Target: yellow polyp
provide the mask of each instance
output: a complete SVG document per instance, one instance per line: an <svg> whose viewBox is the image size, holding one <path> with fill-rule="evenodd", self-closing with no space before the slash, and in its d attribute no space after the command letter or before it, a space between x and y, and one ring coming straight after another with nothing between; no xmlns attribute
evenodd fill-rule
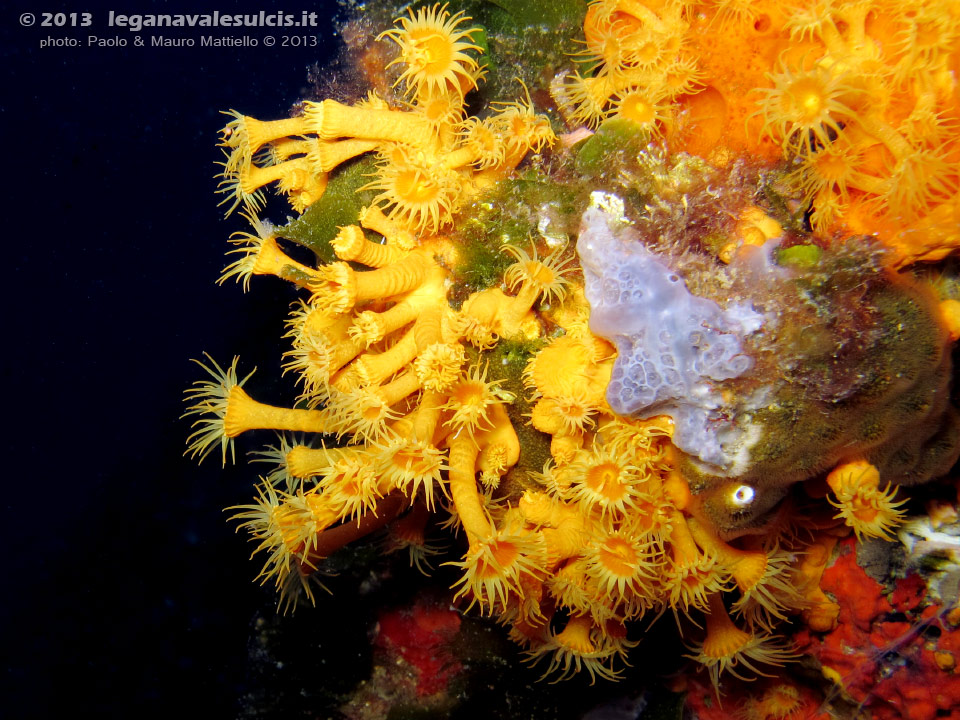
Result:
<svg viewBox="0 0 960 720"><path fill-rule="evenodd" d="M642 497L642 471L625 457L614 455L595 445L592 451L579 453L565 470L571 480L567 496L572 500L577 500L585 510L599 509L602 517L630 514L635 509L637 500Z"/></svg>
<svg viewBox="0 0 960 720"><path fill-rule="evenodd" d="M880 475L876 467L864 460L856 460L849 462L843 463L834 468L827 476L827 483L835 493L851 492L860 487L877 488L880 481Z"/></svg>
<svg viewBox="0 0 960 720"><path fill-rule="evenodd" d="M427 390L442 391L448 389L459 377L461 367L465 361L465 355L463 347L460 343L450 343L436 342L420 351L414 364L414 368L422 386Z"/></svg>
<svg viewBox="0 0 960 720"><path fill-rule="evenodd" d="M460 12L452 16L446 11L447 6L437 4L429 8L421 8L416 14L409 9L409 17L401 17L396 23L401 26L386 31L377 38L387 37L398 44L401 56L390 64L401 63L408 65L397 81L408 84L409 91L421 98L453 92L462 95L475 87L481 71L476 59L467 54L468 50L482 52L481 48L471 42L473 33L478 32L477 28L462 30L458 26L471 19Z"/></svg>
<svg viewBox="0 0 960 720"><path fill-rule="evenodd" d="M429 347L441 342L442 338L441 323L444 310L441 306L439 301L435 303L427 303L418 317L413 327L415 342L418 352L423 352Z"/></svg>
<svg viewBox="0 0 960 720"><path fill-rule="evenodd" d="M401 339L384 352L375 354L367 353L358 358L354 363L354 368L361 382L367 385L379 384L398 371L413 361L417 354L416 344L413 329L405 331Z"/></svg>
<svg viewBox="0 0 960 720"><path fill-rule="evenodd" d="M507 330L517 328L513 333L503 332L504 335L517 334L523 319L530 311L540 293L540 286L534 280L526 280L521 286L517 295L504 305L500 322L501 327Z"/></svg>
<svg viewBox="0 0 960 720"><path fill-rule="evenodd" d="M246 195L252 195L260 188L274 182L289 182L292 174L300 172L309 172L309 162L304 158L295 158L282 163L265 167L260 167L250 164L240 169L238 179L240 188Z"/></svg>
<svg viewBox="0 0 960 720"><path fill-rule="evenodd" d="M306 148L307 157L311 167L315 173L328 173L346 161L365 153L377 149L379 142L375 140L352 139L335 141L315 140L309 142Z"/></svg>
<svg viewBox="0 0 960 720"><path fill-rule="evenodd" d="M411 296L407 296L395 305L382 313L367 310L360 313L356 316L350 329L350 336L365 347L380 341L390 333L412 322L417 316L420 306Z"/></svg>
<svg viewBox="0 0 960 720"><path fill-rule="evenodd" d="M428 442L406 439L395 436L374 447L378 458L377 469L382 483L390 487L398 489L413 501L419 494L422 487L424 502L431 511L435 510L434 496L436 487L441 487L441 472L443 467L441 451Z"/></svg>
<svg viewBox="0 0 960 720"><path fill-rule="evenodd" d="M411 435L420 441L432 443L435 437L445 399L445 393L424 388L413 422Z"/></svg>
<svg viewBox="0 0 960 720"><path fill-rule="evenodd" d="M567 519L553 528L543 528L541 532L546 546L548 568L554 566L565 560L578 557L583 549L586 536L584 521L581 517Z"/></svg>
<svg viewBox="0 0 960 720"><path fill-rule="evenodd" d="M668 513L670 518L671 531L670 540L674 561L677 565L684 566L696 564L701 556L693 536L689 528L685 517L675 509L671 509Z"/></svg>
<svg viewBox="0 0 960 720"><path fill-rule="evenodd" d="M478 430L492 427L491 408L499 401L496 383L486 381L486 369L473 366L466 374L453 384L446 394L447 398L443 408L453 413L446 423L456 431L463 430L472 435Z"/></svg>
<svg viewBox="0 0 960 720"><path fill-rule="evenodd" d="M696 542L705 553L714 557L733 577L742 593L753 589L762 579L766 573L768 562L767 554L762 551L747 551L732 547L718 537L707 525L692 517L688 517L686 521L689 529Z"/></svg>
<svg viewBox="0 0 960 720"><path fill-rule="evenodd" d="M942 322L948 333L950 340L954 342L960 339L960 301L953 299L947 299L940 302L939 309Z"/></svg>
<svg viewBox="0 0 960 720"><path fill-rule="evenodd" d="M369 454L362 450L352 453L344 454L324 470L317 486L317 494L335 509L339 520L345 521L359 518L366 513L375 509L377 500L394 488L385 484L383 488L379 487L379 477L375 470L373 460Z"/></svg>
<svg viewBox="0 0 960 720"><path fill-rule="evenodd" d="M478 458L478 468L481 472L480 482L484 487L492 490L498 488L501 478L509 468L508 461L510 449L505 445L498 443L490 443L483 448Z"/></svg>
<svg viewBox="0 0 960 720"><path fill-rule="evenodd" d="M381 234L385 239L388 245L394 246L402 250L409 250L417 246L417 239L411 232L399 226L387 217L378 205L372 205L361 210L359 220L362 227Z"/></svg>
<svg viewBox="0 0 960 720"><path fill-rule="evenodd" d="M288 137L284 137L271 142L269 145L269 155L272 162L269 164L277 164L290 159L296 156L305 155L311 150L316 141L307 139L296 139Z"/></svg>
<svg viewBox="0 0 960 720"><path fill-rule="evenodd" d="M426 94L418 97L415 107L416 111L428 120L436 129L441 139L441 144L445 147L452 145L452 138L450 134L458 123L462 121L465 113L464 106L464 98L460 93L441 92Z"/></svg>
<svg viewBox="0 0 960 720"><path fill-rule="evenodd" d="M563 630L556 636L557 642L579 653L586 654L596 651L596 647L591 638L591 632L594 626L592 620L586 616L572 616Z"/></svg>
<svg viewBox="0 0 960 720"><path fill-rule="evenodd" d="M893 529L902 522L905 511L900 508L907 500L894 501L897 489L891 487L889 483L885 489L880 490L880 475L876 467L863 460L858 460L838 465L827 477L827 482L834 493L835 499L828 498L829 502L840 511L835 517L840 518L859 536L891 538Z"/></svg>
<svg viewBox="0 0 960 720"><path fill-rule="evenodd" d="M403 143L424 150L435 150L431 124L424 118L412 113L343 105L337 101L328 99L320 102L306 102L305 117L309 130L323 140L343 138Z"/></svg>
<svg viewBox="0 0 960 720"><path fill-rule="evenodd" d="M374 202L388 208L389 217L401 226L421 234L433 234L453 222L453 214L461 205L467 191L467 180L460 172L448 169L428 155L399 151L391 154L382 154L374 179L362 188L378 191Z"/></svg>
<svg viewBox="0 0 960 720"><path fill-rule="evenodd" d="M806 547L795 568L792 582L806 601L806 606L802 611L802 618L811 629L817 632L829 632L837 627L840 610L839 605L828 598L820 588L821 576L830 560L839 538L836 534L820 532L812 543Z"/></svg>
<svg viewBox="0 0 960 720"><path fill-rule="evenodd" d="M538 401L534 406L531 412L531 425L538 430L554 435L561 434L565 427L564 421L560 414L556 402L552 399L546 398Z"/></svg>
<svg viewBox="0 0 960 720"><path fill-rule="evenodd" d="M590 373L593 359L591 350L581 338L567 334L554 339L544 348L531 358L524 373L524 384L541 395L553 397L587 391L590 383Z"/></svg>
<svg viewBox="0 0 960 720"><path fill-rule="evenodd" d="M293 281L302 286L307 286L309 278L316 278L317 274L315 270L296 261L285 254L278 246L275 239L271 237L264 240L252 268L252 273L258 275L272 275Z"/></svg>
<svg viewBox="0 0 960 720"><path fill-rule="evenodd" d="M718 254L720 260L726 263L731 261L735 253L740 247L751 246L759 247L772 239L783 236L783 228L779 223L764 212L761 208L754 206L748 206L741 212L733 233L736 239L722 248Z"/></svg>
<svg viewBox="0 0 960 720"><path fill-rule="evenodd" d="M291 206L295 212L302 213L311 205L322 197L327 187L328 177L327 173L314 173L303 170L299 170L280 181L278 189L287 195Z"/></svg>
<svg viewBox="0 0 960 720"><path fill-rule="evenodd" d="M408 371L403 373L387 384L382 386L377 390L377 394L383 401L386 406L392 406L416 392L421 388L419 380L415 372Z"/></svg>
<svg viewBox="0 0 960 720"><path fill-rule="evenodd" d="M476 441L481 449L494 444L501 446L504 458L505 468L513 466L519 458L520 450L520 443L506 410L500 402L491 406L488 413L488 418L491 425L490 429L484 429L474 435Z"/></svg>
<svg viewBox="0 0 960 720"><path fill-rule="evenodd" d="M358 300L357 293L357 274L346 262L337 262L320 267L317 272L318 278L311 286L313 293L310 299L311 304L321 308L325 312L332 314L344 313L352 308Z"/></svg>
<svg viewBox="0 0 960 720"><path fill-rule="evenodd" d="M475 162L479 156L477 148L468 146L457 149L445 155L441 161L443 166L448 169L457 169Z"/></svg>
<svg viewBox="0 0 960 720"><path fill-rule="evenodd" d="M404 253L396 247L374 243L366 239L361 228L355 225L349 225L340 228L338 234L331 242L331 246L339 259L346 261L358 262L371 267L380 268L396 263L403 257Z"/></svg>
<svg viewBox="0 0 960 720"><path fill-rule="evenodd" d="M327 372L331 378L346 365L359 355L363 350L362 346L348 339L344 339L336 342L331 347L326 358Z"/></svg>
<svg viewBox="0 0 960 720"><path fill-rule="evenodd" d="M670 471L662 484L662 489L664 494L674 507L681 511L685 510L690 506L691 500L691 494L688 482L676 468L672 466Z"/></svg>
<svg viewBox="0 0 960 720"><path fill-rule="evenodd" d="M363 301L378 298L386 298L395 296L413 289L423 282L434 263L426 254L420 251L414 251L398 262L386 267L366 272L356 273L356 301Z"/></svg>
<svg viewBox="0 0 960 720"><path fill-rule="evenodd" d="M308 335L312 335L323 338L328 342L333 344L348 340L348 330L350 326L350 320L349 316L332 314L324 308L306 303L301 301L300 306L293 311L288 322L289 330L286 336L296 338Z"/></svg>
<svg viewBox="0 0 960 720"><path fill-rule="evenodd" d="M355 451L353 447L335 448L311 448L301 445L296 445L285 455L287 469L291 476L298 478L305 478L319 475L344 455Z"/></svg>
<svg viewBox="0 0 960 720"><path fill-rule="evenodd" d="M582 432L576 432L568 434L555 434L551 437L550 452L552 457L558 465L564 465L570 463L576 455L576 452L583 446L584 440L584 436Z"/></svg>
<svg viewBox="0 0 960 720"><path fill-rule="evenodd" d="M328 412L320 410L291 409L267 405L254 400L238 385L231 389L226 413L224 417L224 429L226 437L231 438L253 429L269 429L302 432L325 433L330 431L330 421Z"/></svg>
<svg viewBox="0 0 960 720"><path fill-rule="evenodd" d="M499 288L491 288L472 294L464 303L461 309L463 314L474 320L491 334L506 337L522 336L527 337L536 337L540 331L535 319L529 312L529 308L535 299L525 298L520 300L520 306L516 305L518 298L505 295ZM529 303L523 313L518 316L518 310L529 299Z"/></svg>
<svg viewBox="0 0 960 720"><path fill-rule="evenodd" d="M308 132L305 125L305 118L301 116L273 121L262 121L249 116L238 116L236 120L228 124L223 132L223 145L230 147L242 148L247 158L251 157L262 147L270 142L290 136L304 135Z"/></svg>
<svg viewBox="0 0 960 720"><path fill-rule="evenodd" d="M548 493L526 490L520 498L517 505L522 514L524 520L535 526L546 526L555 527L563 521L571 518L580 517L580 513L576 506L558 501Z"/></svg>
<svg viewBox="0 0 960 720"><path fill-rule="evenodd" d="M471 545L480 540L488 540L493 537L494 531L490 520L484 509L476 480L476 465L479 449L472 437L465 433L460 433L449 440L449 491L458 516L466 532Z"/></svg>
<svg viewBox="0 0 960 720"><path fill-rule="evenodd" d="M721 593L714 593L709 596L709 612L706 619L707 627L707 633L702 650L703 654L710 658L721 660L735 657L747 644L752 639L752 635L737 628L731 619L723 603Z"/></svg>
<svg viewBox="0 0 960 720"><path fill-rule="evenodd" d="M350 393L359 388L361 383L352 362L345 367L340 369L334 376L330 378L330 387L342 393ZM332 393L332 399L335 399L335 393Z"/></svg>

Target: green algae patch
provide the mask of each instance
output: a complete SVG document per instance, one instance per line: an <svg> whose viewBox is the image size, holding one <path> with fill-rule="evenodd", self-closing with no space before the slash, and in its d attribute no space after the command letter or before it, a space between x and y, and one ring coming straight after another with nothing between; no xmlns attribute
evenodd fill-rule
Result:
<svg viewBox="0 0 960 720"><path fill-rule="evenodd" d="M779 265L794 268L803 269L807 269L816 267L820 261L822 254L822 250L815 245L797 245L792 247L779 250L776 254L776 259Z"/></svg>
<svg viewBox="0 0 960 720"><path fill-rule="evenodd" d="M493 5L505 12L519 29L526 26L541 25L557 27L563 24L580 24L585 13L587 4L584 0L486 0L489 4Z"/></svg>
<svg viewBox="0 0 960 720"><path fill-rule="evenodd" d="M635 158L644 148L649 140L648 134L643 132L635 122L621 118L613 118L602 123L595 133L575 147L577 153L576 168L580 173L590 176L599 176L608 171L611 161L618 158L622 161L631 158Z"/></svg>
<svg viewBox="0 0 960 720"><path fill-rule="evenodd" d="M484 193L461 213L453 237L458 247L458 258L450 269L454 285L449 295L452 306L458 308L470 293L500 285L506 270L516 259L502 250L504 245L514 246L529 253L536 246L541 256L550 253L551 247L574 244L569 241L575 236L584 203L578 200L578 191L549 177L542 169L533 167L508 180L501 181L495 189Z"/></svg>
<svg viewBox="0 0 960 720"><path fill-rule="evenodd" d="M372 202L375 194L371 191L359 191L362 186L368 183L375 169L375 160L371 157L366 157L343 166L332 175L323 196L309 207L300 217L277 229L278 236L311 249L325 264L337 260L330 244L340 227L357 223L360 210Z"/></svg>

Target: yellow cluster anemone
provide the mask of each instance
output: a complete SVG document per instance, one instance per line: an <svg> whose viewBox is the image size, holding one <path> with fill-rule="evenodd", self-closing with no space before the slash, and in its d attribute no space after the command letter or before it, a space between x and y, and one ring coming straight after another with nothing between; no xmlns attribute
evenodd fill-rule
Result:
<svg viewBox="0 0 960 720"><path fill-rule="evenodd" d="M593 0L583 24L585 49L579 55L586 68L553 85L553 93L570 125L594 128L611 117L629 118L650 138L662 137L672 150L698 154L721 166L743 155L772 166L782 157L786 162L785 186L809 207L811 227L822 236L876 234L894 251L890 262L898 267L918 261L940 260L960 245L960 94L957 75L960 14L950 0L873 0L844 3L782 0L674 2L631 0Z"/></svg>
<svg viewBox="0 0 960 720"><path fill-rule="evenodd" d="M920 226L934 221L948 236L934 240L942 247L956 247L960 241L955 230L960 173L957 169L955 119L958 107L949 59L960 25L960 16L941 2L903 4L896 13L892 7L832 6L814 22L798 12L785 23L793 39L803 38L804 52L786 52L767 76L769 85L759 88L759 113L764 120L763 131L779 143L798 167L788 178L813 208L812 225L822 232L841 222L857 233L868 226L885 228L888 239L903 256L899 262L942 257L944 253L924 245L907 253L906 235L914 245ZM942 215L951 218L953 232L939 219ZM925 40L912 45L920 27ZM877 13L892 13L885 22L878 21ZM923 53L916 46L927 44Z"/></svg>
<svg viewBox="0 0 960 720"><path fill-rule="evenodd" d="M698 75L694 58L682 49L683 37L688 28L681 3L663 3L652 7L639 2L611 0L595 0L589 5L584 23L584 49L574 57L588 70L583 73L575 71L553 86L554 95L570 122L594 128L607 118L616 117L631 120L649 137L659 137L673 118L675 99L697 87Z"/></svg>
<svg viewBox="0 0 960 720"><path fill-rule="evenodd" d="M892 3L823 4L823 13L781 2L593 0L586 11L581 71L562 73L550 89L568 123L596 128L614 116L634 123L625 135L658 142L614 169L645 176L629 200L584 185L634 181L586 175L586 147L605 133L516 173L524 159L554 143L553 129L524 85L521 97L470 116L467 96L480 88L483 31L444 4L412 9L378 37L394 53L380 65L383 93L355 102L305 101L295 117L265 122L234 112L222 135L221 195L251 226L234 234L220 283L235 279L246 292L260 275L285 279L297 297L286 321L282 369L296 380L299 395L289 408L259 402L238 362L197 361L206 376L186 391L189 456L233 458L235 437L263 429L280 437L253 459L273 465L260 479L253 502L230 509L264 563L258 579L277 588L282 610L313 602L331 553L381 529L383 546L425 573L441 548L430 536L438 527L459 536L445 564L459 574L451 593L461 607L498 620L545 677L618 680L643 627L669 613L686 639L689 654L719 690L725 678L764 674L796 657L777 626L801 612L813 630L830 630L839 610L818 588L838 535L889 538L905 514L895 488L881 486L880 472L902 486L924 482L955 455L956 418L948 408L949 338L960 336L958 301L934 302L878 259L862 272L853 265L882 255L875 251L830 255L802 228L804 202L818 231L857 222L857 207L869 206L900 229L882 236L894 249L908 227L919 244L894 256L894 266L960 246L955 227L930 246L926 232L956 211L956 138L948 135L958 95L940 37L959 37L956 11L928 0L879 20ZM672 343L668 314L688 316L689 304L651 299L657 280L676 288L692 279L684 300L727 296L740 373L701 377L681 392L711 396L709 424L724 425L743 396L748 427L734 462L718 466L683 443L684 419L662 401L619 416L611 384L630 348L615 331L599 338L599 302L588 303L590 260L579 263L569 240L587 202L621 206L622 237L604 220L612 241L652 256L635 295L656 311L657 340ZM286 196L302 221L344 191L358 206L311 239L315 262L289 250L285 233L260 217L270 186ZM837 514L799 528L806 512L790 485L822 486ZM906 482L889 467L909 465L927 444L943 446ZM682 334L701 348L718 313ZM472 251L494 281L464 280ZM898 442L905 412L926 434ZM527 215L520 237L498 216ZM722 216L711 231L683 244L709 217ZM934 8L942 19L922 28L913 20ZM364 166L372 173L357 183L342 178ZM733 162L746 151L764 171ZM749 187L759 175L774 201ZM679 377L681 354L661 366ZM605 277L629 277L626 259ZM829 314L837 327L810 329Z"/></svg>
<svg viewBox="0 0 960 720"><path fill-rule="evenodd" d="M446 5L420 9L416 14L411 8L408 17L400 18L397 24L401 27L383 32L380 37L389 37L400 47L401 55L390 64L402 63L406 66L397 82L407 82L409 94L429 99L452 94L462 95L470 89L475 88L481 72L476 59L466 51L482 51L479 47L471 42L471 35L477 31L458 27L468 19L461 11L450 17Z"/></svg>
<svg viewBox="0 0 960 720"><path fill-rule="evenodd" d="M466 95L478 85L483 73L476 56L483 51L471 39L480 29L465 27L469 19L459 12L451 16L444 4L411 11L379 37L397 45L398 54L389 64L403 67L396 82L402 89L394 103L373 95L351 105L330 99L304 102L299 116L266 122L231 111L232 119L221 133L226 154L219 188L229 212L239 207L255 215L265 204L265 188L272 185L287 197L293 209L300 213L323 196L331 172L353 158L373 151L379 160L373 178L365 187L376 192L375 206L384 210L390 220L406 232L434 234L451 224L453 215L471 195L512 171L528 152L553 142L554 136L546 119L535 112L529 97L501 105L484 119L467 116Z"/></svg>
<svg viewBox="0 0 960 720"><path fill-rule="evenodd" d="M900 508L907 500L895 501L896 489L891 487L889 482L885 489L880 489L880 474L877 468L863 460L857 460L840 464L827 475L827 482L836 497L829 500L839 511L836 517L843 519L846 524L852 528L858 537L880 537L888 539L892 537L892 530L900 524L905 513Z"/></svg>

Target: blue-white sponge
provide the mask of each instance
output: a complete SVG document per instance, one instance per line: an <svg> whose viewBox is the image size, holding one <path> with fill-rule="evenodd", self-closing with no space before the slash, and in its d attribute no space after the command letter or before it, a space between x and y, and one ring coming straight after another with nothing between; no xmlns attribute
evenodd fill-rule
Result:
<svg viewBox="0 0 960 720"><path fill-rule="evenodd" d="M718 383L744 374L754 366L752 358L744 352L742 338L760 328L764 317L744 303L723 309L715 301L691 294L682 278L667 263L668 257L656 255L644 246L637 232L625 225L622 216L610 211L609 196L594 202L583 215L577 247L583 268L586 295L591 307L590 330L616 344L618 355L606 396L611 409L619 415L641 418L664 414L672 417L675 424L673 443L680 449L712 465L724 475L746 460L749 432L736 421L736 408L726 407Z"/></svg>

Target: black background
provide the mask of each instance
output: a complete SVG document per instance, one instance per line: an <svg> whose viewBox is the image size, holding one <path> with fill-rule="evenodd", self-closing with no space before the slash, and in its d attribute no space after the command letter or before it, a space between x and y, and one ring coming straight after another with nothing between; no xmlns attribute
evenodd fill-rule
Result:
<svg viewBox="0 0 960 720"><path fill-rule="evenodd" d="M120 4L15 4L0 11L4 80L0 108L5 143L2 384L4 401L2 617L4 687L0 717L235 717L243 684L249 623L264 597L252 581L248 544L224 522L223 506L251 501L249 471L220 469L216 457L199 466L181 457L188 424L180 419L182 390L201 375L189 359L206 351L223 363L239 352L246 369L261 365L260 378L279 375L278 338L289 298L284 288L265 280L244 296L238 285L216 286L229 233L244 228L240 217L224 221L214 193L217 131L225 123L220 111L234 107L264 120L285 117L291 104L307 93L307 67L328 62L337 49L333 4L304 2L204 3L201 10L319 12L318 48L166 48L133 47L134 33L106 27L107 9L130 13L198 12L197 4L140 1ZM27 12L93 12L94 29L21 27L18 17ZM128 48L87 48L88 33L128 38ZM79 37L82 47L39 49L47 35ZM264 38L268 29L230 29L212 34ZM207 30L163 30L166 36L198 38Z"/></svg>

